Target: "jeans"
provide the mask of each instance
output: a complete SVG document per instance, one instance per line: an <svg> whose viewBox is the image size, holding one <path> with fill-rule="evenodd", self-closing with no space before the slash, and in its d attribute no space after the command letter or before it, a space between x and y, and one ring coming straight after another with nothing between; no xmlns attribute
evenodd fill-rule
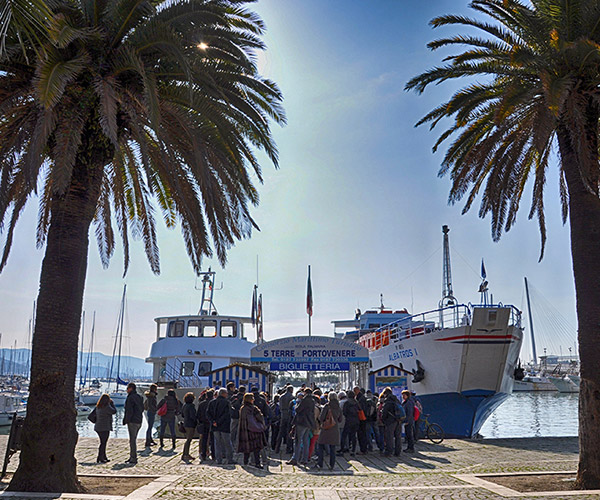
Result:
<svg viewBox="0 0 600 500"><path fill-rule="evenodd" d="M129 436L130 451L130 455L129 460L133 461L137 461L137 441L136 443L138 433L141 427L141 423L129 423L127 424Z"/></svg>
<svg viewBox="0 0 600 500"><path fill-rule="evenodd" d="M329 465L330 469L333 469L335 465L335 450L336 446L334 445L318 444L318 463L319 467L323 467L324 457L325 450L328 449L329 455Z"/></svg>
<svg viewBox="0 0 600 500"><path fill-rule="evenodd" d="M412 422L407 422L405 425L405 433L407 444L407 450L409 450L413 451L414 449L414 421Z"/></svg>
<svg viewBox="0 0 600 500"><path fill-rule="evenodd" d="M366 426L367 422L365 421L359 421L359 426L357 431L358 441L360 447L360 451L364 454L367 450L367 435Z"/></svg>
<svg viewBox="0 0 600 500"><path fill-rule="evenodd" d="M97 460L98 462L102 461L107 460L106 454L106 450L107 442L109 438L110 431L96 431L99 437L100 441Z"/></svg>
<svg viewBox="0 0 600 500"><path fill-rule="evenodd" d="M378 439L376 425L375 421L366 421L367 450L371 451L373 450L373 441L378 444Z"/></svg>
<svg viewBox="0 0 600 500"><path fill-rule="evenodd" d="M160 427L160 432L159 436L162 440L164 437L167 425L168 425L172 439L175 440L176 436L175 429L175 420L166 420L161 418Z"/></svg>
<svg viewBox="0 0 600 500"><path fill-rule="evenodd" d="M348 446L348 450L354 453L356 449L357 439L357 433L359 429L359 425L355 423L350 423L346 422L346 424L343 429L342 434L341 443L342 441L342 449L347 442Z"/></svg>
<svg viewBox="0 0 600 500"><path fill-rule="evenodd" d="M376 440L378 447L380 451L384 451L385 447L385 439L384 437L385 433L385 429L384 425L377 425L375 429L376 435Z"/></svg>
<svg viewBox="0 0 600 500"><path fill-rule="evenodd" d="M385 438L385 453L390 454L394 453L396 456L400 454L402 449L401 436L401 425L397 422L391 422L393 423L386 424L384 428Z"/></svg>
<svg viewBox="0 0 600 500"><path fill-rule="evenodd" d="M237 437L239 426L239 419L231 418L230 425L230 438L231 442L234 452L237 450Z"/></svg>
<svg viewBox="0 0 600 500"><path fill-rule="evenodd" d="M282 441L285 441L286 445L286 452L291 454L292 450L292 441L289 436L290 426L290 417L282 417L279 427L279 431L275 443L275 452L279 453Z"/></svg>
<svg viewBox="0 0 600 500"><path fill-rule="evenodd" d="M297 425L295 431L296 433L294 455L293 453L292 459L300 463L304 463L308 461L308 456L310 437L311 427L299 426Z"/></svg>
<svg viewBox="0 0 600 500"><path fill-rule="evenodd" d="M204 460L209 456L209 452L213 459L215 457L214 452L214 437L211 431L210 425L207 423L202 423L201 426L201 437L199 445L199 450L201 459Z"/></svg>
<svg viewBox="0 0 600 500"><path fill-rule="evenodd" d="M148 428L146 434L146 441L148 442L152 441L152 437L153 427L155 420L156 413L154 412L147 411L146 413L148 425Z"/></svg>
<svg viewBox="0 0 600 500"><path fill-rule="evenodd" d="M215 439L215 452L216 456L215 458L218 464L225 459L229 462L233 462L233 449L231 444L230 433L228 432L217 431L213 431Z"/></svg>
<svg viewBox="0 0 600 500"><path fill-rule="evenodd" d="M271 424L271 447L274 451L276 447L276 442L279 436L279 433L280 423L278 422L279 423Z"/></svg>
<svg viewBox="0 0 600 500"><path fill-rule="evenodd" d="M186 441L184 445L183 452L182 456L185 457L189 456L190 449L191 443L193 439L195 431L195 427L185 427L186 433Z"/></svg>

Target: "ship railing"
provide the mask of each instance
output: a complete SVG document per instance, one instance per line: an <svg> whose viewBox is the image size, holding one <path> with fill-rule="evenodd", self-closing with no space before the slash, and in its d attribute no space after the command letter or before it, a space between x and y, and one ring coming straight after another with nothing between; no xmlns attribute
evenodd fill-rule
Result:
<svg viewBox="0 0 600 500"><path fill-rule="evenodd" d="M203 383L199 376L196 373L186 374L182 372L183 363L179 358L175 358L172 362L168 360L165 366L163 381L173 382L179 387L183 387L198 388L203 387Z"/></svg>
<svg viewBox="0 0 600 500"><path fill-rule="evenodd" d="M357 342L372 351L384 347L390 343L430 333L445 328L455 328L470 325L472 320L473 308L482 306L467 304L457 304L405 317L390 323L361 336ZM511 313L509 325L520 327L521 321L521 313L515 306L498 304L496 305L485 305L485 307L510 307Z"/></svg>
<svg viewBox="0 0 600 500"><path fill-rule="evenodd" d="M522 312L516 307L514 305L506 304L500 302L497 304L475 304L469 303L468 306L471 310L475 308L483 307L488 308L510 308L510 313L509 322L508 326L513 326L521 329L522 316Z"/></svg>

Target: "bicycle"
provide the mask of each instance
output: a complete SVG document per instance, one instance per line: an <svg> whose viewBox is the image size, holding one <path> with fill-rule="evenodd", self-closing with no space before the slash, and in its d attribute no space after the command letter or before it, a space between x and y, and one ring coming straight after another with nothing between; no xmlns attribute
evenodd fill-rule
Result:
<svg viewBox="0 0 600 500"><path fill-rule="evenodd" d="M436 444L440 444L443 442L445 435L443 428L439 424L435 423L430 423L428 417L430 417L430 413L423 416L422 424L425 428L426 436L432 443Z"/></svg>

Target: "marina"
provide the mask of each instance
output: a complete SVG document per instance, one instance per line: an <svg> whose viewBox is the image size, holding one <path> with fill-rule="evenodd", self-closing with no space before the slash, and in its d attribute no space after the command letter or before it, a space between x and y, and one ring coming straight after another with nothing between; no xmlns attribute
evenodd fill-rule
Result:
<svg viewBox="0 0 600 500"><path fill-rule="evenodd" d="M577 414L578 400L578 394L570 394L529 392L527 393L515 393L508 397L490 416L483 425L479 433L483 439L534 437L549 437L578 436L578 418ZM127 427L122 425L123 408L117 408L117 413L114 419L114 428L110 438L127 438ZM93 429L94 424L89 421L83 416L77 419L77 431L81 437L98 437ZM147 425L145 417L140 432L140 436L145 434ZM10 427L0 427L0 434L8 434ZM560 419L556 418L558 414L562 415Z"/></svg>

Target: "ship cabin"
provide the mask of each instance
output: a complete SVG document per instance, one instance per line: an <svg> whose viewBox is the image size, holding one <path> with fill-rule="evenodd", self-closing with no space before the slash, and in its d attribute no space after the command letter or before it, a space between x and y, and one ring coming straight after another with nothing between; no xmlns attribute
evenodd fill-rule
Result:
<svg viewBox="0 0 600 500"><path fill-rule="evenodd" d="M153 380L164 386L185 387L193 388L208 386L208 373L235 363L250 363L250 350L255 345L246 338L252 330L252 319L247 317L231 316L220 316L215 311L209 314L190 316L155 317L156 327L156 339L151 347L150 354L146 361L153 364Z"/></svg>
<svg viewBox="0 0 600 500"><path fill-rule="evenodd" d="M357 310L354 320L333 320L334 332L336 337L355 342L373 351L386 346L393 340L398 337L414 336L434 330L434 322L425 321L424 318L412 316L406 309L398 310L387 309L383 308L368 310L363 313ZM339 332L340 328L346 331Z"/></svg>
<svg viewBox="0 0 600 500"><path fill-rule="evenodd" d="M342 338L352 341L357 341L362 336L375 330L410 316L406 309L398 310L394 310L382 308L368 310L363 313L358 309L353 320L336 320L332 321L334 328L334 333L337 338Z"/></svg>

